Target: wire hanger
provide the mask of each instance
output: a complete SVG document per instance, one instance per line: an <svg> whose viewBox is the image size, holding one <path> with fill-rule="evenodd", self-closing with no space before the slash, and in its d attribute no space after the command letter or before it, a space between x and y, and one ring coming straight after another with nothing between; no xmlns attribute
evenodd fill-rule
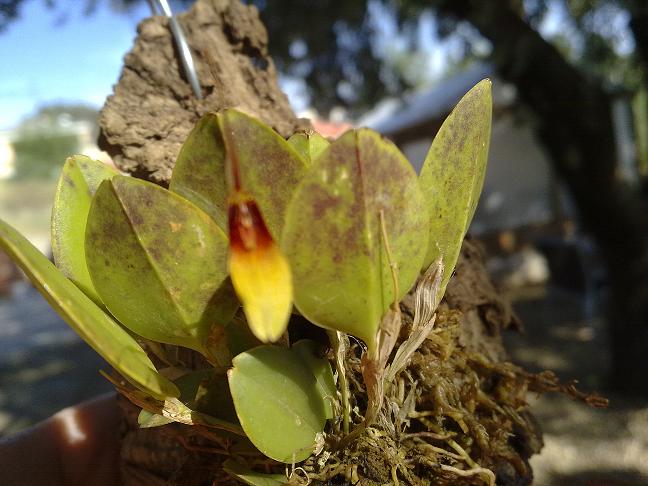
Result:
<svg viewBox="0 0 648 486"><path fill-rule="evenodd" d="M167 0L149 0L149 4L153 15L163 15L169 18L169 24L175 44L180 54L180 58L184 72L188 80L197 99L203 99L201 88L192 55L182 28L178 22L171 9Z"/></svg>

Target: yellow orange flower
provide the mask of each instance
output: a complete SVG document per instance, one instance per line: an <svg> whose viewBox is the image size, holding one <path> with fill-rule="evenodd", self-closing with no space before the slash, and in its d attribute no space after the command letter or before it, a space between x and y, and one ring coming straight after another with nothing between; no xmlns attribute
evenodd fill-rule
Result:
<svg viewBox="0 0 648 486"><path fill-rule="evenodd" d="M251 197L237 191L230 200L228 216L230 239L229 268L232 281L238 296L242 303L249 326L254 335L263 342L276 342L286 330L292 307L292 280L289 264L270 234L257 205Z"/></svg>

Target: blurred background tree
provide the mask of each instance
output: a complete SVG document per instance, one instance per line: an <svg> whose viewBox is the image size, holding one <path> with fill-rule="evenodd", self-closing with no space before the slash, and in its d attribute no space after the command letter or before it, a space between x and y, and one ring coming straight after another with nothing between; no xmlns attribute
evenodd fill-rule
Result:
<svg viewBox="0 0 648 486"><path fill-rule="evenodd" d="M96 109L85 105L53 104L42 107L32 115L25 119L15 128L11 144L16 157L13 163L15 168L12 178L16 180L39 179L48 179L55 180L60 172L61 162L70 155L79 152L83 141L87 146L87 139L95 140L98 134L98 115Z"/></svg>
<svg viewBox="0 0 648 486"><path fill-rule="evenodd" d="M536 133L551 160L555 172L562 177L574 199L583 227L595 238L606 265L611 289L608 319L612 351L612 387L631 395L648 395L645 384L648 368L645 352L648 347L648 45L648 2L641 0L359 0L313 2L304 0L253 0L269 30L270 47L281 73L299 83L310 104L323 114L339 106L355 117L387 96L398 96L427 84L477 58L490 59L501 78L513 84L524 107L533 114ZM637 178L633 183L620 177L612 117L612 98L620 93L634 100L637 141ZM432 36L446 41L445 73L430 77L428 57L435 54ZM22 0L0 0L0 29L17 16ZM103 0L119 10L142 0ZM87 0L85 6L90 13L102 0ZM48 0L48 4L65 4L65 0Z"/></svg>
<svg viewBox="0 0 648 486"><path fill-rule="evenodd" d="M60 161L78 151L78 136L64 133L50 133L46 135L26 132L19 132L12 142L12 146L15 153L15 171L12 177L17 180L34 179L55 179L60 171Z"/></svg>

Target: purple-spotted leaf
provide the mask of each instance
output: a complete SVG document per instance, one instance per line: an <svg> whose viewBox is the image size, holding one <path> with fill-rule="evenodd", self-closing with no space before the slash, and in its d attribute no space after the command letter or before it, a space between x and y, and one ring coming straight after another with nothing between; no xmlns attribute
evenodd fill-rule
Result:
<svg viewBox="0 0 648 486"><path fill-rule="evenodd" d="M306 163L302 158L282 137L269 127L256 119L235 110L227 110L218 115L221 130L226 150L226 155L240 178L239 185L233 184L235 189L242 189L251 195L259 207L273 239L278 242L284 224L286 209L297 185L306 171Z"/></svg>
<svg viewBox="0 0 648 486"><path fill-rule="evenodd" d="M394 145L370 130L348 131L317 158L296 190L288 210L282 243L282 247L290 262L293 275L296 306L307 319L320 326L349 333L361 338L371 347L375 346L376 335L382 316L394 299L394 290L380 225L380 211L384 213L387 236L398 271L399 299L412 287L418 275L427 249L428 219L424 200L414 171L402 154Z"/></svg>
<svg viewBox="0 0 648 486"><path fill-rule="evenodd" d="M182 146L174 167L169 189L192 202L212 217L221 228L226 232L227 224L227 203L228 191L226 186L225 167L225 149L219 126L217 115L208 113L199 120Z"/></svg>
<svg viewBox="0 0 648 486"><path fill-rule="evenodd" d="M212 326L225 326L232 318L238 306L227 276L227 239L224 233L208 215L181 197L156 185L129 177L117 176L110 181L103 182L97 191L89 213L86 236L86 252L90 274L94 285L103 302L111 313L133 332L151 340L184 346L200 351L209 357L208 340Z"/></svg>
<svg viewBox="0 0 648 486"><path fill-rule="evenodd" d="M228 372L229 384L235 407L241 426L253 444L265 455L275 460L289 464L305 460L312 454L315 446L317 435L323 431L326 420L326 406L318 387L316 378L297 352L283 347L268 345L263 345L240 354L233 359L233 367Z"/></svg>
<svg viewBox="0 0 648 486"><path fill-rule="evenodd" d="M309 166L331 143L325 138L313 131L307 132L299 132L292 135L287 141Z"/></svg>
<svg viewBox="0 0 648 486"><path fill-rule="evenodd" d="M93 196L101 182L118 174L116 170L103 163L81 155L75 155L67 159L59 179L53 206L51 231L52 251L56 266L87 295L100 305L100 300L93 286L87 269L84 246L85 231L87 218Z"/></svg>
<svg viewBox="0 0 648 486"><path fill-rule="evenodd" d="M491 129L492 107L491 82L485 79L472 88L460 101L445 121L434 139L426 158L420 174L420 185L425 197L430 220L430 232L429 247L423 265L424 270L441 255L445 269L440 289L439 298L443 296L446 287L457 261L463 240L474 214L483 185L487 161Z"/></svg>
<svg viewBox="0 0 648 486"><path fill-rule="evenodd" d="M133 337L100 308L62 273L25 238L9 225L0 220L0 246L21 268L58 314L69 324L71 328L125 378L133 385L146 394L160 400L179 396L179 390L174 384L157 372L152 362Z"/></svg>

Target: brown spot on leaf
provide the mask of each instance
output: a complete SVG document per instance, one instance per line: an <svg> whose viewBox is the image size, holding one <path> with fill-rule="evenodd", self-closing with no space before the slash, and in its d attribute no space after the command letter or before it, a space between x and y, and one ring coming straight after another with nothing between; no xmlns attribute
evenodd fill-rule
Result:
<svg viewBox="0 0 648 486"><path fill-rule="evenodd" d="M68 186L73 189L77 186L76 185L75 183L69 175L70 174L64 173L63 178L63 182Z"/></svg>

